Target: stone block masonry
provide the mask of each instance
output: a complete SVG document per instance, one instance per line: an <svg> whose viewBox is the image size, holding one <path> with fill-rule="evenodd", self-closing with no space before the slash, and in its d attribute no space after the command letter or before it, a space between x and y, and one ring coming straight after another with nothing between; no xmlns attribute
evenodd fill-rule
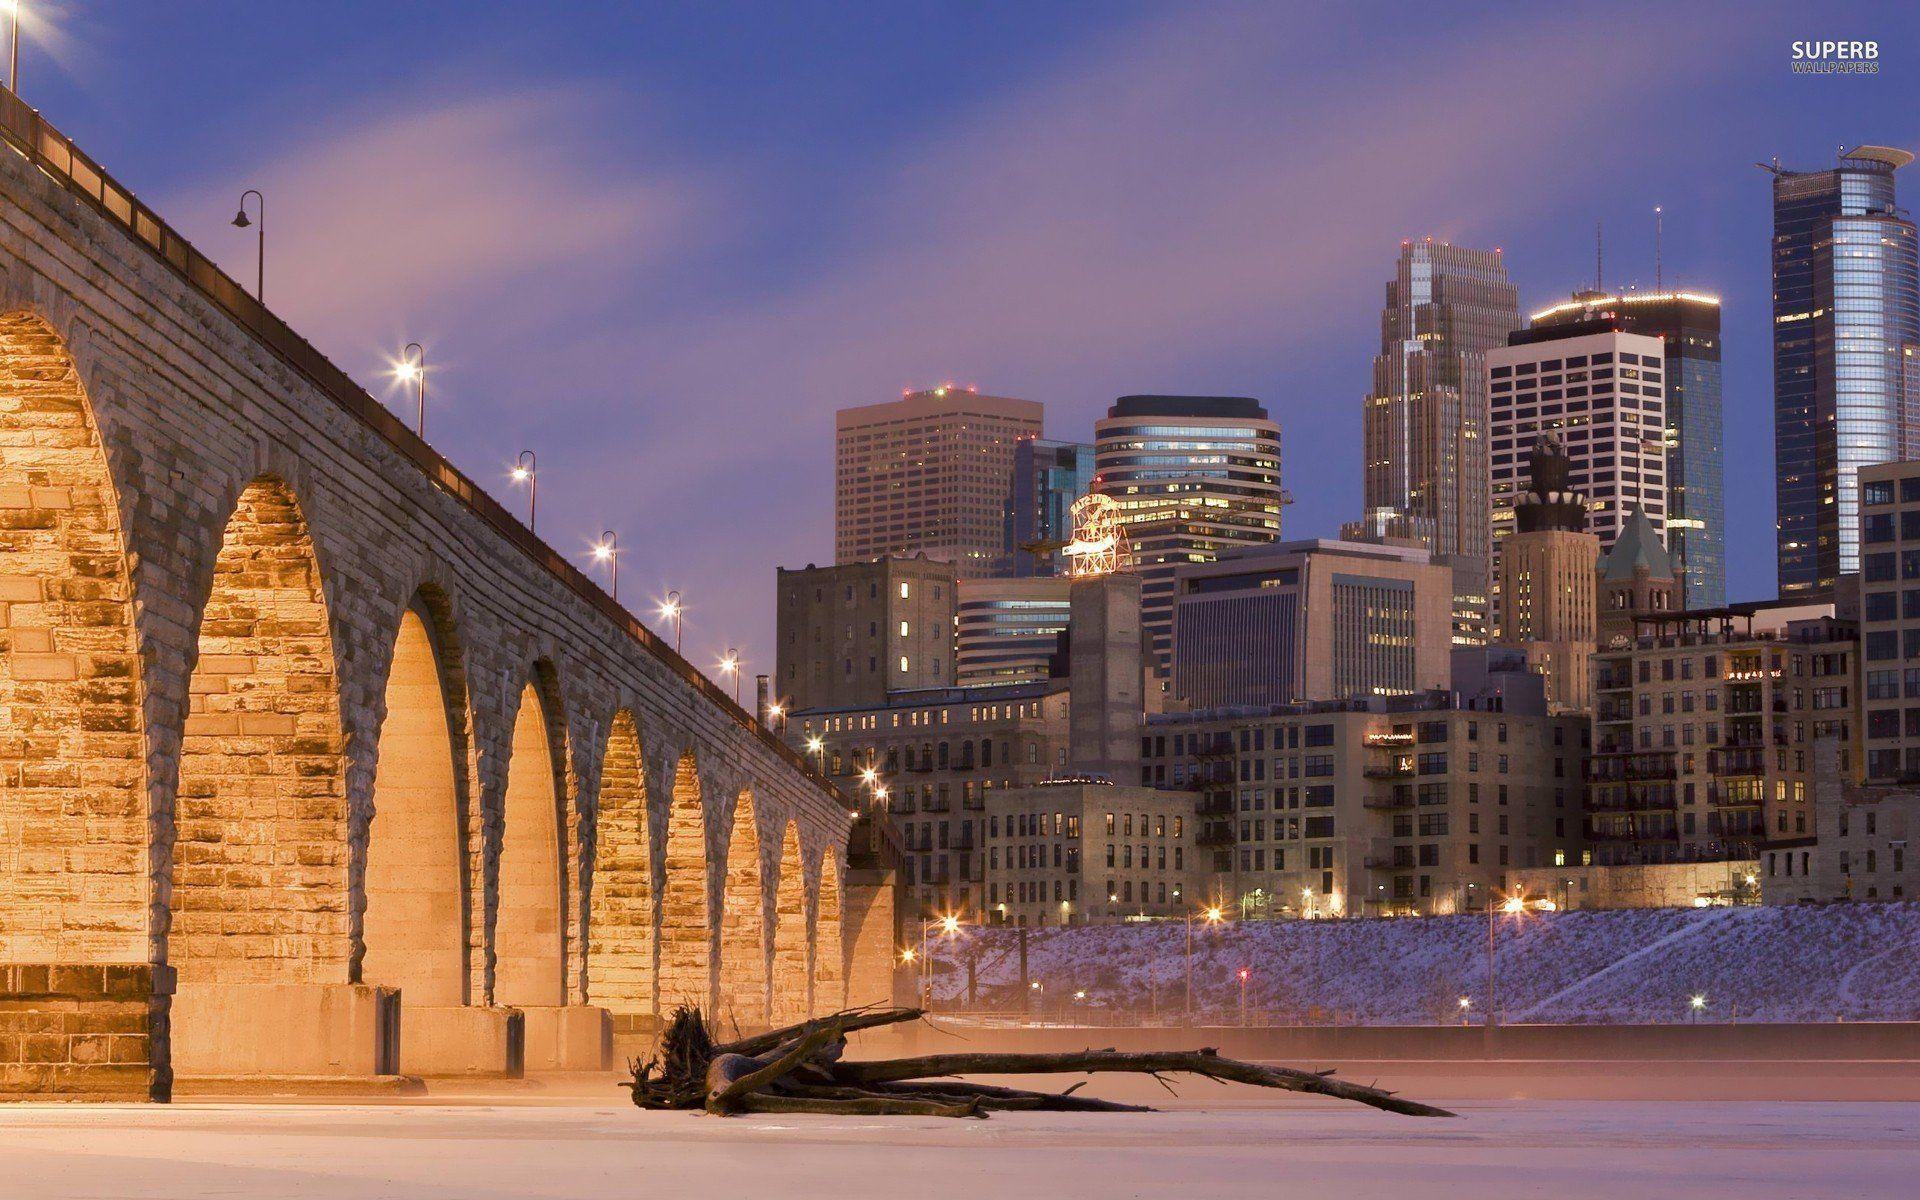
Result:
<svg viewBox="0 0 1920 1200"><path fill-rule="evenodd" d="M537 1009L547 1058L592 1057L610 1029L642 1030L673 1000L725 1001L741 1022L764 1021L771 998L845 992L843 945L890 956L881 939L842 938L839 887L850 817L839 796L698 674L177 238L15 100L1 95L0 234L0 1094L167 1095L172 1027L190 1031L194 1074L381 1073L406 1060L404 1007L436 1012L436 1070L508 1070L510 1017L457 1018L446 1009ZM272 996L278 1011L328 1013L327 1034L293 1023L282 1054L247 997ZM476 1030L470 1067L448 1038Z"/></svg>
<svg viewBox="0 0 1920 1200"><path fill-rule="evenodd" d="M51 964L0 964L0 1096L13 1099L160 1101L170 1099L171 1075L166 1054L168 1011L172 989L171 970L146 964L91 966Z"/></svg>

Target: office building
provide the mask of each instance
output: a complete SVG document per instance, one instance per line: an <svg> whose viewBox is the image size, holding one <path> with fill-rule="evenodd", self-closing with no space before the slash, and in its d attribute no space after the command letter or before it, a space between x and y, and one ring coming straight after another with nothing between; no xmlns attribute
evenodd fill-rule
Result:
<svg viewBox="0 0 1920 1200"><path fill-rule="evenodd" d="M1281 430L1256 400L1230 397L1136 395L1120 397L1096 426L1096 490L1115 499L1136 572L1143 578L1143 617L1152 643L1154 677L1163 680L1170 671L1175 568L1181 564L1210 561L1238 548L1278 540L1285 494L1281 485Z"/></svg>
<svg viewBox="0 0 1920 1200"><path fill-rule="evenodd" d="M1604 647L1595 657L1594 747L1589 769L1589 837L1598 863L1615 864L1753 859L1772 840L1804 837L1812 833L1815 741L1828 736L1841 742L1843 771L1854 754L1857 624L1836 616L1833 604L1781 601L1640 616L1628 645Z"/></svg>
<svg viewBox="0 0 1920 1200"><path fill-rule="evenodd" d="M775 699L787 710L880 704L892 692L949 686L954 680L953 634L957 595L953 564L922 557L888 559L829 566L777 571Z"/></svg>
<svg viewBox="0 0 1920 1200"><path fill-rule="evenodd" d="M1869 784L1920 783L1920 460L1866 466L1859 473L1861 547L1860 602L1864 778Z"/></svg>
<svg viewBox="0 0 1920 1200"><path fill-rule="evenodd" d="M1643 510L1657 533L1664 535L1667 498L1664 389L1664 346L1660 338L1611 330L1584 333L1580 327L1550 327L1515 331L1508 345L1488 352L1493 430L1491 458L1495 580L1500 577L1499 559L1505 538L1515 527L1515 508L1526 488L1526 462L1531 448L1543 434L1557 438L1568 460L1570 488L1587 496L1589 531L1610 547L1634 510ZM1494 607L1497 614L1501 603L1496 589Z"/></svg>
<svg viewBox="0 0 1920 1200"><path fill-rule="evenodd" d="M1438 554L1485 560L1489 557L1488 404L1483 356L1520 327L1516 290L1509 280L1501 253L1474 250L1429 240L1404 242L1382 312L1380 351L1373 364L1373 384L1363 411L1365 528L1379 537L1415 539Z"/></svg>
<svg viewBox="0 0 1920 1200"><path fill-rule="evenodd" d="M1199 893L1193 794L1068 778L1028 788L992 791L987 803L986 921L1021 926L1118 923L1129 920L1181 918L1205 898Z"/></svg>
<svg viewBox="0 0 1920 1200"><path fill-rule="evenodd" d="M1530 454L1529 487L1515 505L1515 531L1506 537L1501 556L1501 642L1521 650L1530 666L1544 677L1548 707L1554 711L1584 711L1590 707L1590 669L1597 638L1597 586L1598 538L1586 531L1587 513L1586 496L1571 487L1569 463L1556 438L1541 437Z"/></svg>
<svg viewBox="0 0 1920 1200"><path fill-rule="evenodd" d="M1531 315L1532 328L1595 332L1611 329L1661 338L1664 348L1666 493L1665 540L1681 572L1680 606L1691 608L1717 607L1725 603L1725 533L1721 364L1721 307L1718 297L1686 291L1615 295L1582 290L1570 300Z"/></svg>
<svg viewBox="0 0 1920 1200"><path fill-rule="evenodd" d="M1862 145L1843 155L1833 169L1803 172L1771 167L1774 220L1772 251L1778 586L1782 597L1827 597L1842 576L1859 570L1858 471L1869 464L1920 457L1920 266L1916 265L1916 226L1897 208L1894 173L1914 159L1906 150Z"/></svg>
<svg viewBox="0 0 1920 1200"><path fill-rule="evenodd" d="M1047 679L1070 615L1069 579L1062 577L972 579L959 581L956 629L957 686L969 687L1038 682Z"/></svg>
<svg viewBox="0 0 1920 1200"><path fill-rule="evenodd" d="M1246 916L1351 917L1482 911L1507 869L1572 865L1583 861L1582 778L1588 727L1583 715L1547 715L1538 677L1521 670L1481 695L1444 691L1366 701L1199 711L1150 717L1143 731L1142 783L1198 793L1196 845L1205 874L1194 881L1209 897L1227 898Z"/></svg>
<svg viewBox="0 0 1920 1200"><path fill-rule="evenodd" d="M1010 494L1006 505L1002 574L1018 578L1065 575L1063 548L1072 539L1071 505L1090 492L1094 473L1095 448L1090 444L1030 438L1015 445Z"/></svg>
<svg viewBox="0 0 1920 1200"><path fill-rule="evenodd" d="M1176 575L1173 695L1194 708L1283 704L1412 693L1449 686L1452 571L1419 546L1308 539L1243 550L1212 562L1181 566Z"/></svg>
<svg viewBox="0 0 1920 1200"><path fill-rule="evenodd" d="M859 563L881 557L920 554L952 564L961 578L987 576L1002 556L1006 502L1012 484L1015 447L1041 434L1043 406L1036 402L982 395L969 388L945 386L905 394L901 400L841 410L836 414L835 562Z"/></svg>

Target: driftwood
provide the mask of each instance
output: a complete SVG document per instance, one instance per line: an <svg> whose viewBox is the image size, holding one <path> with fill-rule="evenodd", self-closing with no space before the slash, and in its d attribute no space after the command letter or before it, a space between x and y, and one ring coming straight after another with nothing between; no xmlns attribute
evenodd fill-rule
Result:
<svg viewBox="0 0 1920 1200"><path fill-rule="evenodd" d="M852 1032L920 1018L919 1009L855 1009L727 1043L715 1043L698 1008L682 1007L674 1011L653 1059L634 1063L628 1088L637 1107L701 1111L716 1115L810 1113L857 1115L908 1115L983 1118L997 1111L1145 1112L1149 1108L1074 1095L1081 1083L1056 1094L960 1081L955 1075L1125 1072L1147 1074L1171 1090L1167 1076L1184 1075L1326 1096L1412 1116L1452 1116L1448 1111L1399 1097L1388 1091L1332 1078L1332 1074L1256 1064L1221 1057L1215 1050L1132 1052L1105 1050L1037 1054L955 1053L882 1060L844 1061L846 1038Z"/></svg>

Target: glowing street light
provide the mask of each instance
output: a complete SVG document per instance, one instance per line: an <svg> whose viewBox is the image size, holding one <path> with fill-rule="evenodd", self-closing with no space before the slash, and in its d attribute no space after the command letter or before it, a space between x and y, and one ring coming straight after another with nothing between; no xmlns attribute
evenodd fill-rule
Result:
<svg viewBox="0 0 1920 1200"><path fill-rule="evenodd" d="M1706 996L1702 994L1696 994L1690 997L1689 1005L1691 1010L1696 1014L1700 1013L1706 1008L1707 1002Z"/></svg>
<svg viewBox="0 0 1920 1200"><path fill-rule="evenodd" d="M592 555L595 561L609 564L611 571L611 598L618 602L618 549L616 532L606 529L601 536L601 540L592 547Z"/></svg>
<svg viewBox="0 0 1920 1200"><path fill-rule="evenodd" d="M392 373L401 384L413 384L416 392L417 415L416 420L416 434L424 440L424 415L426 395L426 372L424 364L424 348L420 343L410 342L403 349L401 360L394 365Z"/></svg>
<svg viewBox="0 0 1920 1200"><path fill-rule="evenodd" d="M1187 1024L1191 1026L1193 1018L1193 929L1195 910L1189 909L1186 915L1186 966L1185 1011ZM1224 917L1224 911L1218 904L1203 909L1200 913L1208 927L1219 924Z"/></svg>
<svg viewBox="0 0 1920 1200"><path fill-rule="evenodd" d="M672 621L675 634L675 653L681 653L682 643L684 608L681 601L681 593L677 590L670 590L658 610L661 617Z"/></svg>
<svg viewBox="0 0 1920 1200"><path fill-rule="evenodd" d="M948 913L935 918L922 918L920 925L920 944L918 957L922 965L921 992L923 1003L931 1003L932 966L931 951L928 944L929 933L937 928L941 936L951 941L961 932L962 924L959 915Z"/></svg>
<svg viewBox="0 0 1920 1200"><path fill-rule="evenodd" d="M817 769L820 775L825 775L824 739L816 735L807 737L805 744L808 752L816 756L817 762Z"/></svg>
<svg viewBox="0 0 1920 1200"><path fill-rule="evenodd" d="M513 482L526 484L529 490L528 527L530 532L537 532L537 457L532 449L521 450L514 467L511 472Z"/></svg>
<svg viewBox="0 0 1920 1200"><path fill-rule="evenodd" d="M732 677L734 701L739 704L739 688L742 662L737 648L729 647L723 656L718 666L721 673Z"/></svg>
<svg viewBox="0 0 1920 1200"><path fill-rule="evenodd" d="M265 234L264 211L264 197L258 189L248 189L242 193L236 215L231 223L234 227L243 229L257 224L256 287L256 299L264 303L264 244ZM256 200L257 219L248 215L246 200L251 196ZM17 6L15 21L17 26Z"/></svg>

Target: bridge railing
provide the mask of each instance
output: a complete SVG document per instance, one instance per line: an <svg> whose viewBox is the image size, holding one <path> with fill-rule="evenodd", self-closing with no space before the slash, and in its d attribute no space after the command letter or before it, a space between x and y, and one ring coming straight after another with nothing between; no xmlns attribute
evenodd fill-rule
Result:
<svg viewBox="0 0 1920 1200"><path fill-rule="evenodd" d="M392 447L510 543L625 632L794 768L851 810L859 810L848 796L635 617L570 561L538 537L486 492L191 244L11 90L0 85L0 140L116 225L302 375L339 406L384 438Z"/></svg>

